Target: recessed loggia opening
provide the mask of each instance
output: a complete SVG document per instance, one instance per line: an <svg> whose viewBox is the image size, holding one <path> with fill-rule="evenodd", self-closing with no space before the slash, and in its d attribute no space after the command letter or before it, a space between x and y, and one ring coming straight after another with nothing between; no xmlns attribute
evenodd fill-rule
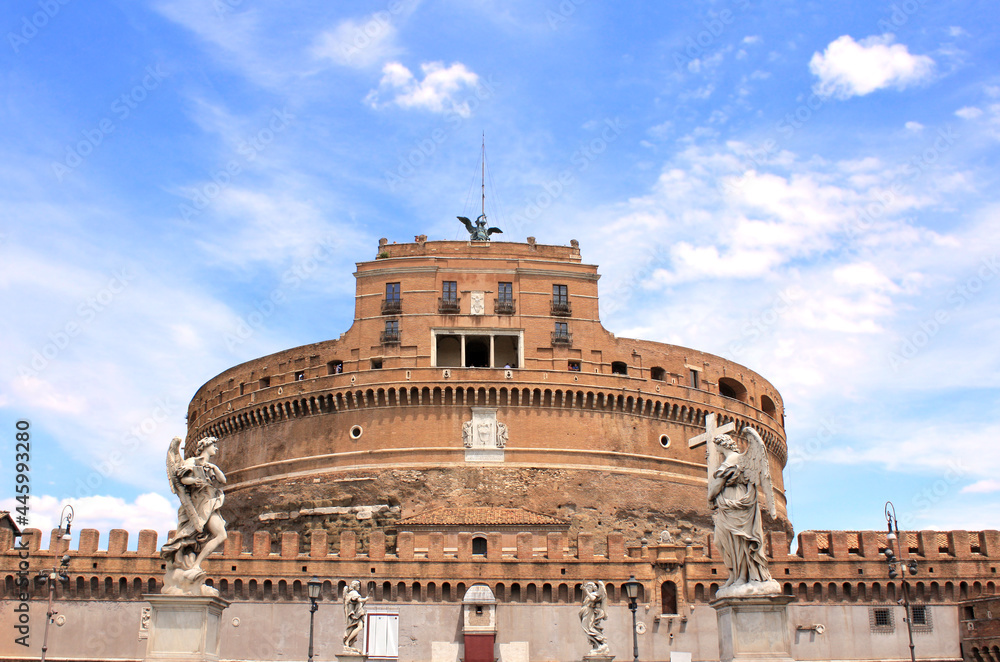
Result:
<svg viewBox="0 0 1000 662"><path fill-rule="evenodd" d="M434 337L434 366L447 368L456 367L479 368L517 368L521 363L521 331L459 330L432 330Z"/></svg>
<svg viewBox="0 0 1000 662"><path fill-rule="evenodd" d="M762 395L760 401L761 399L761 410L773 419L777 418L776 417L776 407L774 401L770 397L766 395Z"/></svg>
<svg viewBox="0 0 1000 662"><path fill-rule="evenodd" d="M727 377L719 378L719 390L720 394L726 397L741 401L746 403L748 397L747 390L741 383L734 379Z"/></svg>

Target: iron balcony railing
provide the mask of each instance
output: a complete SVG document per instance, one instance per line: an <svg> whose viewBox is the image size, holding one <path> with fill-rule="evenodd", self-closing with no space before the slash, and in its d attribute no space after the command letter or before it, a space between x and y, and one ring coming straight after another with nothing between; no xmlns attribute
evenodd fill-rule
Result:
<svg viewBox="0 0 1000 662"><path fill-rule="evenodd" d="M449 297L443 297L438 299L438 312L441 314L456 314L460 312L460 304L461 298L457 297L453 298Z"/></svg>
<svg viewBox="0 0 1000 662"><path fill-rule="evenodd" d="M551 303L551 314L559 316L567 316L571 315L571 304L567 301L562 301L553 299Z"/></svg>
<svg viewBox="0 0 1000 662"><path fill-rule="evenodd" d="M380 340L381 344L398 344L400 341L400 331L397 329L393 330L388 330L381 332L380 336Z"/></svg>
<svg viewBox="0 0 1000 662"><path fill-rule="evenodd" d="M494 308L496 315L514 315L516 307L514 298L496 298Z"/></svg>
<svg viewBox="0 0 1000 662"><path fill-rule="evenodd" d="M401 299L395 298L397 299L382 299L381 310L383 315L401 314Z"/></svg>
<svg viewBox="0 0 1000 662"><path fill-rule="evenodd" d="M572 334L567 332L555 331L552 332L551 341L553 345L559 344L566 345L572 345Z"/></svg>

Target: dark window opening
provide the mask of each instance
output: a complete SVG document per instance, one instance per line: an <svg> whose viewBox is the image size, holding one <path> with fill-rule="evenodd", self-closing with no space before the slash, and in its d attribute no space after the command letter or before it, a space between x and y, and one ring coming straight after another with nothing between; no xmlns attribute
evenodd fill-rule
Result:
<svg viewBox="0 0 1000 662"><path fill-rule="evenodd" d="M339 374L343 372L343 362L338 360L334 360L327 363L327 374Z"/></svg>
<svg viewBox="0 0 1000 662"><path fill-rule="evenodd" d="M616 361L611 363L611 368L612 374L624 375L628 375L628 371L627 364L624 362Z"/></svg>
<svg viewBox="0 0 1000 662"><path fill-rule="evenodd" d="M776 407L774 402L768 395L762 395L760 399L761 407L762 411L773 419L776 419Z"/></svg>
<svg viewBox="0 0 1000 662"><path fill-rule="evenodd" d="M372 370L382 369L383 365L383 360L380 358L372 358L370 364Z"/></svg>
<svg viewBox="0 0 1000 662"><path fill-rule="evenodd" d="M490 343L488 337L470 336L466 338L465 357L465 367L490 367Z"/></svg>
<svg viewBox="0 0 1000 662"><path fill-rule="evenodd" d="M571 344L572 340L571 335L568 330L568 323L560 322L555 322L555 329L552 334L552 344Z"/></svg>
<svg viewBox="0 0 1000 662"><path fill-rule="evenodd" d="M658 381L665 381L666 373L665 369L661 367L652 367L650 374L652 379Z"/></svg>
<svg viewBox="0 0 1000 662"><path fill-rule="evenodd" d="M260 389L264 389L270 387L271 380L269 376L261 377L259 381Z"/></svg>
<svg viewBox="0 0 1000 662"><path fill-rule="evenodd" d="M385 297L382 303L382 314L399 314L401 310L400 283L386 283Z"/></svg>
<svg viewBox="0 0 1000 662"><path fill-rule="evenodd" d="M475 555L486 555L488 547L487 538L479 536L472 539L472 553Z"/></svg>
<svg viewBox="0 0 1000 662"><path fill-rule="evenodd" d="M568 363L568 370L573 371L577 371L577 372L581 371L581 365L580 361L569 360Z"/></svg>
<svg viewBox="0 0 1000 662"><path fill-rule="evenodd" d="M927 610L926 605L914 605L910 607L912 622L913 625L928 625Z"/></svg>
<svg viewBox="0 0 1000 662"><path fill-rule="evenodd" d="M439 335L437 338L437 367L461 367L462 338L458 336Z"/></svg>
<svg viewBox="0 0 1000 662"><path fill-rule="evenodd" d="M305 375L304 371L296 371L294 376L296 381L300 381L305 379Z"/></svg>
<svg viewBox="0 0 1000 662"><path fill-rule="evenodd" d="M384 344L397 343L400 341L399 320L387 320L385 323L385 329L382 334L381 341Z"/></svg>
<svg viewBox="0 0 1000 662"><path fill-rule="evenodd" d="M554 315L567 315L571 314L571 309L568 297L568 287L565 285L558 285L553 285L553 295L551 303L551 313Z"/></svg>
<svg viewBox="0 0 1000 662"><path fill-rule="evenodd" d="M661 610L661 614L677 614L677 588L675 583L671 581L666 581L661 586L661 601L662 605Z"/></svg>
<svg viewBox="0 0 1000 662"><path fill-rule="evenodd" d="M892 623L891 610L888 608L875 608L873 611L874 627L887 628L892 627Z"/></svg>

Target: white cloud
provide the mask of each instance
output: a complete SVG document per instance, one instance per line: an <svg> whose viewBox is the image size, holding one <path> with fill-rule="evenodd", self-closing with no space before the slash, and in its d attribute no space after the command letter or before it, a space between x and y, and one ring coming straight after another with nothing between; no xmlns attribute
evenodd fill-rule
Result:
<svg viewBox="0 0 1000 662"><path fill-rule="evenodd" d="M48 548L51 543L49 533L59 525L62 512L66 505L72 506L74 514L71 529L72 538L70 549L79 549L79 532L83 529L97 529L101 536L98 548L107 550L108 536L111 529L124 529L130 533L128 548L134 550L137 544L139 531L145 529L157 531L157 546L164 544L169 531L176 527L177 505L160 494L151 492L138 495L135 500L130 502L118 497L103 495L90 496L77 499L58 499L51 495L33 494L30 503L28 526L20 528L36 528L42 531L42 548ZM6 510L16 513L16 509L20 504L13 498L0 499L0 510Z"/></svg>
<svg viewBox="0 0 1000 662"><path fill-rule="evenodd" d="M1000 480L992 479L983 479L962 488L961 493L990 493L1000 491Z"/></svg>
<svg viewBox="0 0 1000 662"><path fill-rule="evenodd" d="M982 110L979 107L964 107L956 111L955 115L963 119L970 120L978 118L983 114Z"/></svg>
<svg viewBox="0 0 1000 662"><path fill-rule="evenodd" d="M463 117L470 117L471 111L468 99L460 100L456 98L463 90L472 90L479 84L479 76L468 70L463 63L454 63L447 68L440 62L425 63L420 66L424 76L423 80L417 80L410 70L398 62L390 62L383 66L383 75L378 89L370 91L365 100L374 108L381 108L392 103L403 108L416 108L439 113L454 112ZM387 101L382 101L386 97L392 97Z"/></svg>
<svg viewBox="0 0 1000 662"><path fill-rule="evenodd" d="M921 132L925 128L923 124L915 121L907 121L904 126L906 130L913 132Z"/></svg>
<svg viewBox="0 0 1000 662"><path fill-rule="evenodd" d="M948 31L948 35L952 37L968 36L968 32L959 26L949 26Z"/></svg>
<svg viewBox="0 0 1000 662"><path fill-rule="evenodd" d="M822 54L815 52L809 64L810 71L820 79L813 89L822 96L832 96L843 99L853 96L863 96L887 87L902 89L928 80L933 73L934 62L930 57L910 54L907 47L901 44L893 44L893 34L865 38L857 43L847 34L830 43Z"/></svg>
<svg viewBox="0 0 1000 662"><path fill-rule="evenodd" d="M400 53L401 50L397 44L397 29L393 24L393 15L386 11L379 11L360 21L344 20L333 29L323 33L319 36L313 49L313 55L318 58L325 58L343 66L363 68L377 64Z"/></svg>
<svg viewBox="0 0 1000 662"><path fill-rule="evenodd" d="M752 45L757 44L762 42L762 38L758 35L751 35L743 38L742 42L743 44Z"/></svg>

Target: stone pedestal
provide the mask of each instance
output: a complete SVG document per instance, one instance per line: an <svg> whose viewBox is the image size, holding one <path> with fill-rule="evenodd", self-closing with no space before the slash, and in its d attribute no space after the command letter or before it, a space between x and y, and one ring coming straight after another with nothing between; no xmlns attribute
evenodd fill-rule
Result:
<svg viewBox="0 0 1000 662"><path fill-rule="evenodd" d="M218 597L148 595L143 598L151 604L149 631L145 661L203 662L218 662L219 656L221 618L222 612L230 603Z"/></svg>
<svg viewBox="0 0 1000 662"><path fill-rule="evenodd" d="M775 595L725 598L717 599L711 603L717 614L720 655L720 662L792 662L791 651L791 637L787 615L787 605L795 599L791 596Z"/></svg>
<svg viewBox="0 0 1000 662"><path fill-rule="evenodd" d="M340 662L366 662L367 656L363 654L351 651L343 651L336 654L336 659Z"/></svg>
<svg viewBox="0 0 1000 662"><path fill-rule="evenodd" d="M593 655L589 654L583 656L583 662L610 662L614 659L615 655Z"/></svg>

